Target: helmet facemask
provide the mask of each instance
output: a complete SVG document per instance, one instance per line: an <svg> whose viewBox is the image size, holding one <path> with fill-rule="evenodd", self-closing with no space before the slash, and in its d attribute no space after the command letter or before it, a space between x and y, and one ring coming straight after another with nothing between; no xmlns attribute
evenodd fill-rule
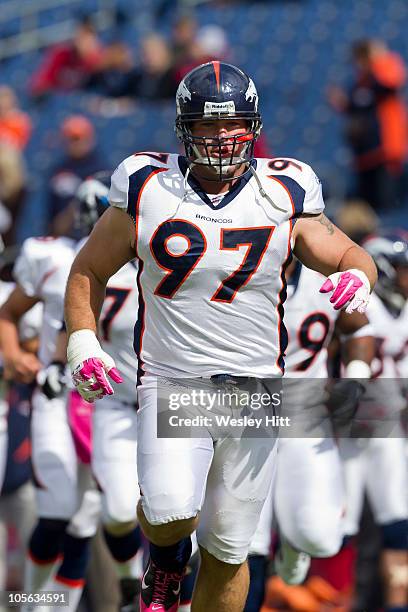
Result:
<svg viewBox="0 0 408 612"><path fill-rule="evenodd" d="M222 181L231 180L231 173L235 168L244 164L247 166L245 173L249 170L250 163L253 158L255 141L259 136L262 125L260 118L252 119L237 116L225 118L228 119L237 119L241 118L247 120L248 128L244 133L222 137L206 136L193 136L191 129L192 119L176 118L176 133L178 137L184 144L187 162L192 166L203 166L214 169L214 178L206 178L207 180ZM211 119L215 120L224 119L222 115L210 117L201 117L196 119ZM226 145L230 150L228 154L223 153L223 149ZM214 149L217 150L218 155L214 156Z"/></svg>
<svg viewBox="0 0 408 612"><path fill-rule="evenodd" d="M378 280L376 286L376 292L383 301L387 304L389 308L397 314L401 312L405 304L406 300L399 288L397 284L397 272L395 267L385 256L377 256L375 261L378 269Z"/></svg>

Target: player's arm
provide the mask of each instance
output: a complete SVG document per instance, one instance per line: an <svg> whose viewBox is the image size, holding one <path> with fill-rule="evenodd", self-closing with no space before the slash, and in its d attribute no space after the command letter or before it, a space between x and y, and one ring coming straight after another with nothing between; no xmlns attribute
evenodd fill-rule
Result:
<svg viewBox="0 0 408 612"><path fill-rule="evenodd" d="M19 322L25 313L29 311L39 300L39 298L27 296L19 286L16 286L4 304L0 307L0 350L3 356L4 368L4 375L6 379L11 379L25 383L29 383L33 381L37 373L41 369L41 364L35 355L22 349L19 339L19 333L18 326Z"/></svg>
<svg viewBox="0 0 408 612"><path fill-rule="evenodd" d="M116 382L123 382L115 367L113 359L103 351L96 337L97 323L104 298L107 281L126 263L135 258L134 241L135 231L133 221L126 211L113 207L107 210L98 221L84 246L78 254L73 263L67 284L65 300L65 319L69 337L67 355L74 383L81 394L88 402L105 395L111 395L114 391L106 376L107 373Z"/></svg>
<svg viewBox="0 0 408 612"><path fill-rule="evenodd" d="M362 248L355 243L329 220L322 212L321 214L314 216L305 216L297 220L293 231L294 245L294 254L308 267L328 276L336 272L341 272L352 268L360 270L365 273L370 283L371 290L373 288L377 279L377 273L375 264L370 255Z"/></svg>
<svg viewBox="0 0 408 612"><path fill-rule="evenodd" d="M333 292L330 300L333 304L335 309L339 309L347 304L346 312L350 313L356 309L363 313L367 305L369 293L374 286L377 278L377 272L375 264L370 255L327 219L324 213L317 215L307 215L298 219L293 230L294 254L307 266L329 277L322 287L321 292Z"/></svg>
<svg viewBox="0 0 408 612"><path fill-rule="evenodd" d="M345 372L345 378L370 378L371 374L371 363L375 355L375 342L372 328L366 315L357 312L347 315L343 312L337 318L335 332L341 338L342 356L342 360L346 367Z"/></svg>

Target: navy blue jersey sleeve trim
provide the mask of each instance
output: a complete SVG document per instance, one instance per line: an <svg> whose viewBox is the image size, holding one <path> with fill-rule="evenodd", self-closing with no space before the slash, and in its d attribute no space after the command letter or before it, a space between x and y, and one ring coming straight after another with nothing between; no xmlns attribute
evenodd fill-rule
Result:
<svg viewBox="0 0 408 612"><path fill-rule="evenodd" d="M292 218L296 218L302 214L304 209L304 204L306 192L297 181L290 177L285 175L280 175L278 176L274 176L275 179L281 182L286 189L290 197L293 207L293 211Z"/></svg>
<svg viewBox="0 0 408 612"><path fill-rule="evenodd" d="M151 165L146 165L129 176L128 201L127 211L134 221L136 221L136 215L137 207L140 195L146 182L151 176L153 174L164 169Z"/></svg>

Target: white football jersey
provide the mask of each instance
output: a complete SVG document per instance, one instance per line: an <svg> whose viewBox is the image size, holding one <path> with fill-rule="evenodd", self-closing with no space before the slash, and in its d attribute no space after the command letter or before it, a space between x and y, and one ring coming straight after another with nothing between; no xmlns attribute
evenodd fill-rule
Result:
<svg viewBox="0 0 408 612"><path fill-rule="evenodd" d="M326 378L328 374L327 367L327 347L331 339L336 321L341 311L335 311L326 294L318 293L325 280L324 276L302 265L298 262L287 288L287 298L284 309L284 320L288 335L288 345L285 358L285 376L300 378Z"/></svg>
<svg viewBox="0 0 408 612"><path fill-rule="evenodd" d="M44 303L43 318L40 336L39 358L43 365L48 365L52 359L55 349L56 340L63 321L63 307L66 283L74 255L75 242L65 237L57 238L44 237L40 238L29 238L23 244L22 249L14 268L14 274L16 281L28 296L37 298Z"/></svg>
<svg viewBox="0 0 408 612"><path fill-rule="evenodd" d="M107 285L106 296L103 304L99 321L98 336L103 348L114 360L124 382L116 386L115 393L115 399L129 403L136 403L136 387L138 363L133 344L133 332L137 318L138 310L137 262L129 262L111 277Z"/></svg>
<svg viewBox="0 0 408 612"><path fill-rule="evenodd" d="M151 374L177 376L209 376L226 372L241 376L273 377L282 375L286 336L282 319L285 294L284 267L290 255L290 241L294 219L304 212L318 214L324 207L319 179L308 165L293 159L260 159L252 161L257 177L249 173L239 179L216 206L188 171L185 158L176 154L141 153L133 155L122 162L113 174L110 195L111 204L127 211L135 221L136 237L136 254L139 259L139 314L135 342L141 368Z"/></svg>
<svg viewBox="0 0 408 612"><path fill-rule="evenodd" d="M403 362L407 356L408 350L408 301L399 315L395 318L386 307L380 298L373 292L366 313L373 328L373 332L376 342L376 357L372 363L372 376L375 378L398 378L405 375L399 368L399 361Z"/></svg>

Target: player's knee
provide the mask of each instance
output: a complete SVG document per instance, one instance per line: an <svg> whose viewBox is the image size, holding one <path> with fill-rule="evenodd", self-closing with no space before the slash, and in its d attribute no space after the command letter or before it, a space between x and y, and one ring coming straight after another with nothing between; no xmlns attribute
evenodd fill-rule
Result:
<svg viewBox="0 0 408 612"><path fill-rule="evenodd" d="M174 544L184 538L188 537L197 529L198 523L198 514L192 517L170 521L165 520L161 523L151 523L146 515L145 509L140 501L138 505L137 510L139 524L146 538L151 542L159 546L165 546Z"/></svg>
<svg viewBox="0 0 408 612"><path fill-rule="evenodd" d="M159 546L170 546L191 535L197 527L198 521L197 517L193 517L193 518L174 521L166 524L158 525L149 525L147 532L144 529L146 535L150 541Z"/></svg>
<svg viewBox="0 0 408 612"><path fill-rule="evenodd" d="M196 498L196 485L193 473L190 469L180 469L179 473L175 473L171 465L165 467L159 465L151 467L146 476L145 481L140 482L140 487L143 492L138 509L142 506L144 515L147 521L152 525L160 525L181 520L189 519L195 517L198 513L200 509L199 502Z"/></svg>
<svg viewBox="0 0 408 612"><path fill-rule="evenodd" d="M197 537L198 544L217 559L222 562L235 565L241 564L247 559L251 543L260 513L259 503L252 503L243 508L237 521L237 511L226 510L212 513L209 517L208 513L198 528Z"/></svg>
<svg viewBox="0 0 408 612"><path fill-rule="evenodd" d="M340 520L337 512L335 515L329 512L324 516L310 516L308 521L306 515L295 524L288 534L285 530L284 534L294 547L315 557L327 557L334 556L340 550L343 536Z"/></svg>
<svg viewBox="0 0 408 612"><path fill-rule="evenodd" d="M380 526L382 538L382 545L384 549L397 550L408 550L408 519L402 519L404 520L395 521Z"/></svg>
<svg viewBox="0 0 408 612"><path fill-rule="evenodd" d="M102 516L103 523L108 530L117 528L121 530L121 525L125 526L128 524L133 524L133 527L137 521L137 499L127 500L123 499L124 495L122 498L117 498L113 500L107 499L103 505Z"/></svg>
<svg viewBox="0 0 408 612"><path fill-rule="evenodd" d="M213 529L198 534L197 537L200 547L204 548L207 552L219 562L226 564L238 565L243 563L246 559L249 553L250 539L237 535L227 531L217 531Z"/></svg>

